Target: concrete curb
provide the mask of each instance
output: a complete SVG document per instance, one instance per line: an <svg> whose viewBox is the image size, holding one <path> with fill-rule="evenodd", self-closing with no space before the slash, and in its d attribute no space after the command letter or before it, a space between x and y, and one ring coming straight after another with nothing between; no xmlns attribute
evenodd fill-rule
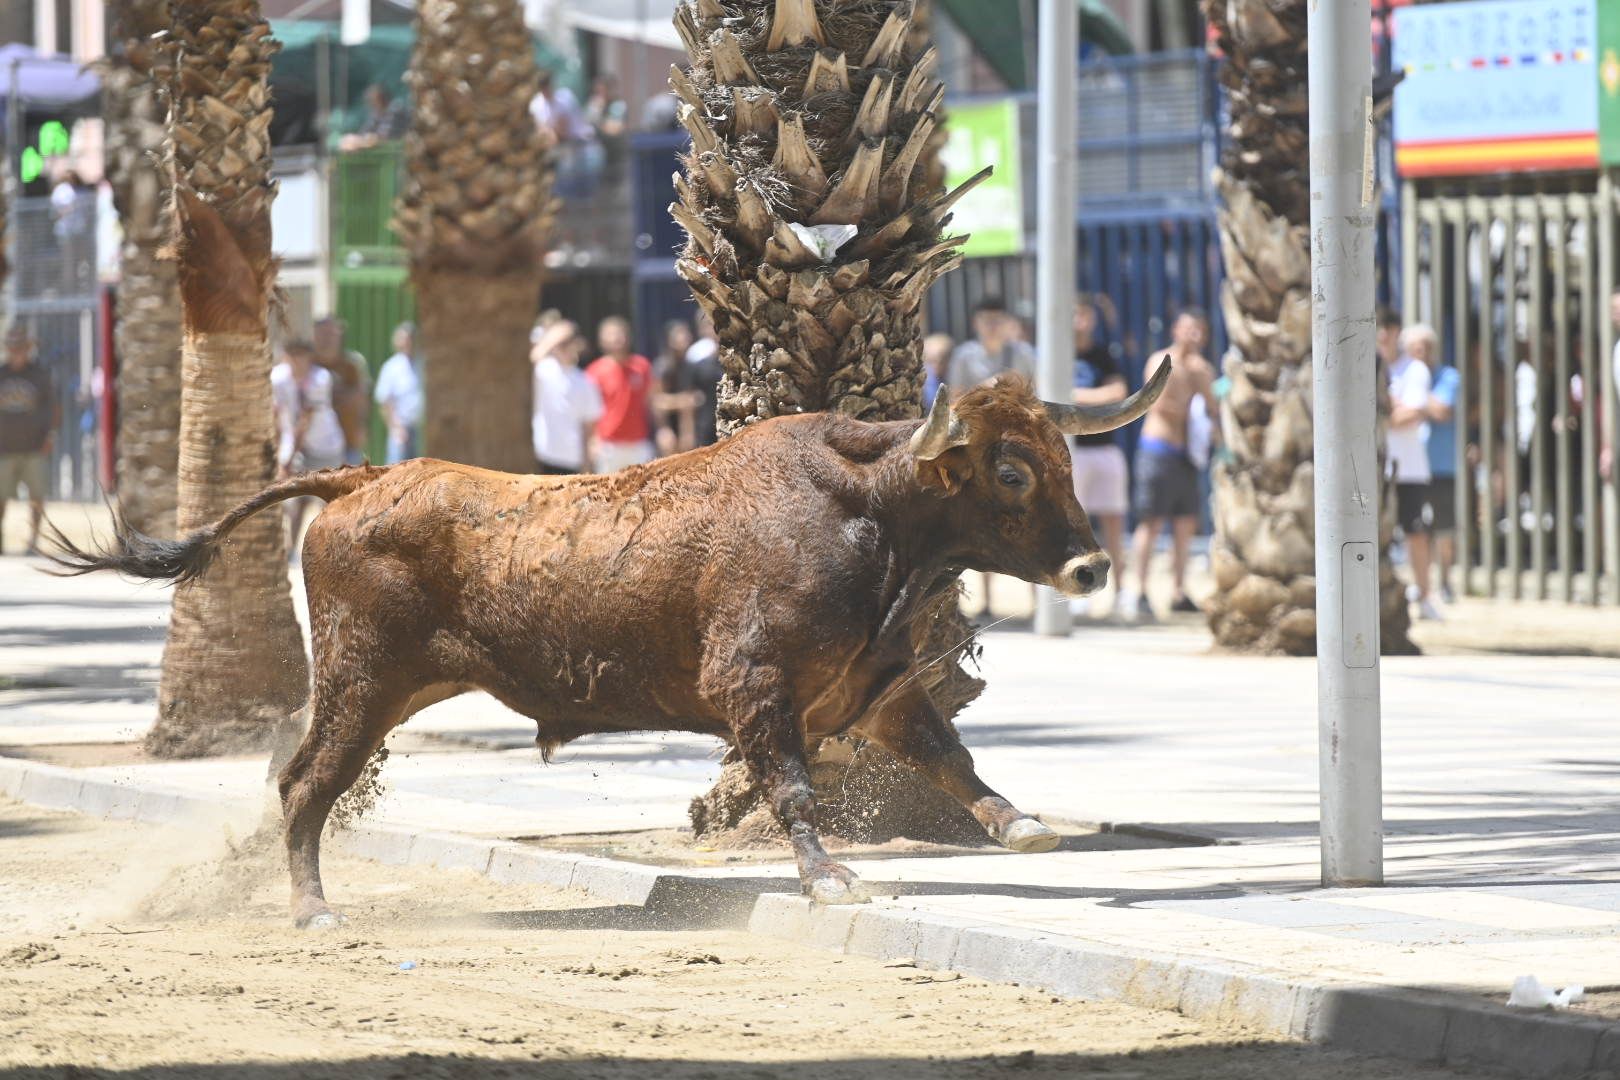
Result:
<svg viewBox="0 0 1620 1080"><path fill-rule="evenodd" d="M872 958L909 960L926 967L1027 986L1063 996L1118 1001L1345 1049L1423 1062L1488 1066L1527 1076L1564 1076L1620 1068L1620 1023L1540 1011L1513 1010L1473 996L1359 984L1300 981L1256 965L1193 960L977 920L919 911L892 900L857 906L819 906L794 893L757 893L758 879L700 878L637 863L544 850L526 844L390 826L364 825L335 833L327 842L335 849L391 865L422 865L474 871L505 883L577 889L600 901L671 915L702 909L706 925L743 925L750 932ZM231 828L245 834L255 828L263 807L249 799L212 799L58 766L0 756L0 793L30 804L111 819Z"/></svg>
<svg viewBox="0 0 1620 1080"><path fill-rule="evenodd" d="M881 901L868 906L820 907L799 896L768 894L758 897L747 928L752 932L874 958L912 960L920 966L1037 988L1061 996L1114 1001L1184 1014L1194 1019L1237 1024L1332 1047L1429 1063L1488 1066L1527 1076L1567 1076L1620 1068L1620 1023L1551 1012L1510 1009L1463 992L1457 994L1331 981L1305 982L1253 965L1186 959L997 924L923 912Z"/></svg>

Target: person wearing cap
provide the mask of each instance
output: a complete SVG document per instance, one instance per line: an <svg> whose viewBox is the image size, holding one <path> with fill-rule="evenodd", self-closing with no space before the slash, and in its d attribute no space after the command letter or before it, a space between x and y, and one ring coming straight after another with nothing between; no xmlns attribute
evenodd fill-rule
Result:
<svg viewBox="0 0 1620 1080"><path fill-rule="evenodd" d="M597 387L578 366L585 344L576 324L563 318L537 328L532 333L531 361L534 366L532 432L538 472L564 475L588 470L587 449L594 426L602 415L603 403Z"/></svg>
<svg viewBox="0 0 1620 1080"><path fill-rule="evenodd" d="M0 368L0 527L4 522L6 503L25 488L30 508L29 554L36 553L48 481L48 463L56 430L61 421L61 406L49 373L35 361L33 340L25 328L15 323L6 333L4 341L4 364Z"/></svg>

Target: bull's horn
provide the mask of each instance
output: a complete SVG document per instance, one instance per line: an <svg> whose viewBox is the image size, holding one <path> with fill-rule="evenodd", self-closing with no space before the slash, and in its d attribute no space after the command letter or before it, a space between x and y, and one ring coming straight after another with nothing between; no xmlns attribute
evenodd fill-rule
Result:
<svg viewBox="0 0 1620 1080"><path fill-rule="evenodd" d="M950 402L950 393L948 387L940 384L929 413L923 425L916 430L910 441L911 452L918 460L931 461L953 447L965 444L968 440L966 427L957 416Z"/></svg>
<svg viewBox="0 0 1620 1080"><path fill-rule="evenodd" d="M1073 436L1090 435L1107 432L1123 426L1143 416L1152 406L1165 388L1171 373L1171 360L1167 355L1149 382L1133 395L1119 402L1105 405L1091 406L1062 403L1044 402L1048 417L1062 433Z"/></svg>

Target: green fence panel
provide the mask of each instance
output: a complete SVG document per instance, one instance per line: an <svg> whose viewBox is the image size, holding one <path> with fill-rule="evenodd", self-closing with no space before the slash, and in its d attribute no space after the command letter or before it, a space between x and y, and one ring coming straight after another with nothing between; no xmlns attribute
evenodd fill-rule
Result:
<svg viewBox="0 0 1620 1080"><path fill-rule="evenodd" d="M364 356L374 386L380 368L391 353L391 332L400 322L415 318L414 294L407 285L407 270L401 266L338 267L334 272L337 313L347 324L347 346ZM373 408L368 450L372 462L383 462L386 451L386 432L379 413Z"/></svg>

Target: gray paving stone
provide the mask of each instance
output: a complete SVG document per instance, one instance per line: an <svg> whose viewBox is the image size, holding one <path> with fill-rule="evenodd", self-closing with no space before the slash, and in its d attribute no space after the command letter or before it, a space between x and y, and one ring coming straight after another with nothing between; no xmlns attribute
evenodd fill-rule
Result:
<svg viewBox="0 0 1620 1080"><path fill-rule="evenodd" d="M39 767L27 772L19 788L18 798L34 805L56 809L72 810L77 809L79 796L84 782L82 777L69 770L46 767Z"/></svg>
<svg viewBox="0 0 1620 1080"><path fill-rule="evenodd" d="M494 880L511 884L528 884L567 889L573 881L577 860L573 857L556 853L541 851L525 845L513 843L496 843L493 848L488 874Z"/></svg>
<svg viewBox="0 0 1620 1080"><path fill-rule="evenodd" d="M1443 1059L1445 1051L1446 1012L1443 1006L1407 994L1360 988L1329 987L1317 991L1315 1005L1310 1014L1305 1036L1313 1041L1357 1051L1386 1054L1414 1061L1436 1062Z"/></svg>
<svg viewBox="0 0 1620 1080"><path fill-rule="evenodd" d="M78 804L75 808L80 812L90 816L108 820L129 820L136 816L140 799L140 791L133 786L108 782L87 782L83 786Z"/></svg>
<svg viewBox="0 0 1620 1080"><path fill-rule="evenodd" d="M410 831L390 827L361 825L355 828L334 832L328 842L339 850L388 865L406 865L410 863L410 855L414 837Z"/></svg>
<svg viewBox="0 0 1620 1080"><path fill-rule="evenodd" d="M640 906L645 904L657 881L659 874L656 868L591 857L578 857L570 881L570 887L588 892L605 902Z"/></svg>
<svg viewBox="0 0 1620 1080"><path fill-rule="evenodd" d="M26 763L12 759L0 758L0 794L12 798L19 798L24 780L28 773Z"/></svg>
<svg viewBox="0 0 1620 1080"><path fill-rule="evenodd" d="M410 851L411 864L429 865L444 869L457 869L470 870L481 874L487 872L493 852L493 842L448 834L420 833L415 838Z"/></svg>
<svg viewBox="0 0 1620 1080"><path fill-rule="evenodd" d="M1600 1039L1612 1025L1568 1018L1544 1010L1511 1010L1503 1006L1452 1006L1449 1011L1444 1040L1445 1061L1449 1064L1479 1064L1508 1069L1529 1076L1556 1077L1578 1076L1590 1069L1597 1056Z"/></svg>

